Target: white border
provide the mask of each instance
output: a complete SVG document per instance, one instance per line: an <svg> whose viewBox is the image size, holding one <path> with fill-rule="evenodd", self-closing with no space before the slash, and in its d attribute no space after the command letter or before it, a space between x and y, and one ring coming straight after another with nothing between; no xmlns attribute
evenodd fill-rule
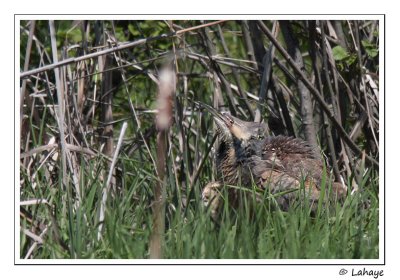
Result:
<svg viewBox="0 0 400 280"><path fill-rule="evenodd" d="M122 20L247 20L280 20L284 19L295 20L376 20L378 19L383 21L384 17L383 15L368 14L364 15L350 14L349 15L343 14L303 14L299 15L287 14L212 14L214 13L206 14L198 14L194 13L190 14L160 14L154 13L156 14L139 15L141 14L83 14L85 15L77 14L65 14L55 15L51 14L47 15L32 15L16 14L16 21L21 20L117 20L115 19Z"/></svg>
<svg viewBox="0 0 400 280"><path fill-rule="evenodd" d="M385 141L384 136L384 112L383 107L385 94L384 73L385 66L384 55L385 46L384 33L384 19L383 15L16 15L15 18L15 77L15 142L16 147L14 156L16 164L15 180L16 184L15 189L15 213L16 217L15 228L15 263L18 264L270 264L274 265L281 264L291 265L300 264L347 264L345 265L383 264L384 260L383 256L384 248L384 199L385 194L383 173L384 167L384 145ZM263 259L241 259L207 260L199 259L147 260L146 259L140 260L97 260L92 259L88 260L24 260L19 258L20 247L19 240L20 236L19 219L19 153L20 149L19 144L19 98L20 94L19 90L20 82L19 78L20 72L19 63L20 51L19 21L28 19L45 20L52 19L56 20L67 19L75 19L73 20L86 19L90 20L97 19L105 20L116 19L146 19L150 20L171 19L205 19L209 20L228 19L263 19L267 20L288 19L298 20L311 19L330 19L345 20L368 19L377 19L381 22L379 23L380 49L379 54L380 68L379 87L380 117L380 174L379 178L380 190L380 203L379 230L380 234L379 253L380 251L379 259L366 259L356 260L352 259L314 260L281 259L277 260Z"/></svg>

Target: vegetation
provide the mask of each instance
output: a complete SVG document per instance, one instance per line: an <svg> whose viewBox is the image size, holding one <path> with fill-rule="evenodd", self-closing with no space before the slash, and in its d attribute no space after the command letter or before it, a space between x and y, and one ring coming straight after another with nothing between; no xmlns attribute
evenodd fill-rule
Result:
<svg viewBox="0 0 400 280"><path fill-rule="evenodd" d="M379 21L246 21L20 21L21 108L20 201L20 258L26 258L210 258L324 258L379 258ZM195 101L206 103L246 120L267 121L272 135L282 134L303 138L319 148L332 168L332 177L356 191L344 201L319 205L317 213L310 214L310 204L296 202L287 213L273 208L274 199L265 193L265 204L246 202L237 209L232 209L226 202L220 221L214 223L201 199L201 189L216 177L213 144L215 140L212 117L195 106ZM162 109L160 98L163 92L162 69L169 69L174 75L170 95L166 97L167 108ZM163 109L171 120L163 129L156 120ZM330 188L329 177L323 188ZM161 229L159 236L154 233L155 228ZM159 240L161 247L157 247L154 240Z"/></svg>

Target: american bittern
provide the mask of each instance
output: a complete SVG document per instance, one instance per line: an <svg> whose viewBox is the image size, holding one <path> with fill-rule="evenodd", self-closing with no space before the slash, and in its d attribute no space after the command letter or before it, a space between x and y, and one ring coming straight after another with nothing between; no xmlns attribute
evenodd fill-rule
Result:
<svg viewBox="0 0 400 280"><path fill-rule="evenodd" d="M326 171L322 157L316 156L311 147L304 141L297 138L282 136L267 136L267 125L262 123L246 122L241 120L226 113L220 113L210 106L202 104L213 116L216 123L219 142L217 152L217 161L218 181L208 183L202 191L203 202L210 206L213 219L217 217L222 202L220 198L221 188L225 185L248 187L254 182L260 190L269 191L270 194L277 194L276 201L281 209L287 210L291 201L300 197L295 190L303 189L306 196L314 206L320 197L322 180L329 177ZM332 190L338 198L344 197L348 189L340 183L332 182ZM237 188L229 188L228 193L229 202L234 206L238 205L239 194ZM257 196L257 202L262 203L262 195Z"/></svg>

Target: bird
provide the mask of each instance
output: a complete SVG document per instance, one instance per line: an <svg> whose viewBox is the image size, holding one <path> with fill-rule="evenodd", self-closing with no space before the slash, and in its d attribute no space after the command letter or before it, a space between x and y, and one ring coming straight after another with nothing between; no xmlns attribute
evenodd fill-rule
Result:
<svg viewBox="0 0 400 280"><path fill-rule="evenodd" d="M244 121L225 112L220 112L208 105L202 103L201 106L211 113L216 124L216 133L218 137L218 142L216 151L217 181L210 182L203 188L202 195L203 203L210 208L212 218L216 220L222 205L221 191L224 186L228 186L228 201L234 207L238 207L240 198L239 190L231 186L239 186L250 189L253 183L262 191L267 191L275 197L278 207L284 211L288 210L292 202L300 197L295 191L303 189L314 210L321 196L321 188L324 179L329 180L327 168L322 156L317 155L309 144L302 139L282 135L272 136L268 135L268 128L266 124L262 123ZM347 187L339 182L332 182L332 191L336 199L343 199L347 193ZM257 203L262 203L265 197L258 192L256 199Z"/></svg>

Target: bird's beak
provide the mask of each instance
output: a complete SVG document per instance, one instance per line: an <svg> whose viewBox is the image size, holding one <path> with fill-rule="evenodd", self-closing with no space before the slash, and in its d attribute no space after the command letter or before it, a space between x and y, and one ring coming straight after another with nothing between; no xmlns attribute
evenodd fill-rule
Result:
<svg viewBox="0 0 400 280"><path fill-rule="evenodd" d="M232 135L230 131L230 127L232 126L232 121L225 113L221 113L219 112L214 108L204 103L196 102L195 103L195 104L202 108L206 109L207 111L211 113L217 126L217 130L216 131L219 136L227 140L229 139L231 140L232 139Z"/></svg>
<svg viewBox="0 0 400 280"><path fill-rule="evenodd" d="M214 119L219 127L221 125L226 127L229 128L234 124L234 120L230 115L226 113L222 113L218 111L214 108L204 103L196 103L200 106L204 108L213 115Z"/></svg>
<svg viewBox="0 0 400 280"><path fill-rule="evenodd" d="M214 108L208 105L203 103L199 103L199 105L206 109L212 114L217 125L220 130L220 134L222 131L224 134L229 133L235 137L240 140L249 140L251 136L251 132L249 128L253 127L255 125L260 125L250 122L245 122L235 117L234 117L227 113L223 113L219 112Z"/></svg>

